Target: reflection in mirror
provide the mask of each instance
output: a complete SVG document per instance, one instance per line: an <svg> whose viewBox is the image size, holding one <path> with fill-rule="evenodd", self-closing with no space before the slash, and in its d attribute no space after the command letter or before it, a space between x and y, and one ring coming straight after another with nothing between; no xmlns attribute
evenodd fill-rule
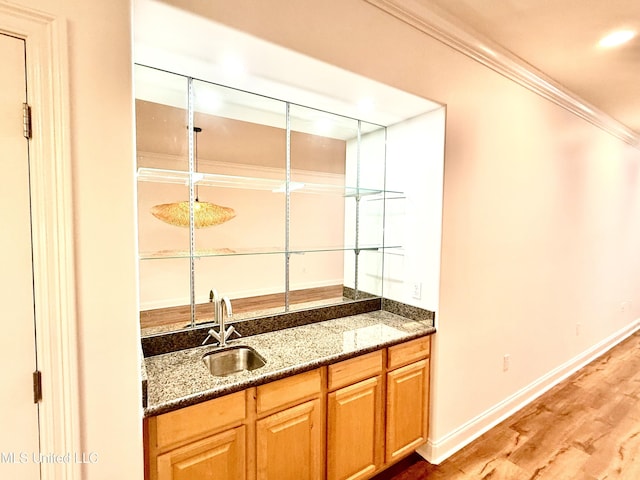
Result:
<svg viewBox="0 0 640 480"><path fill-rule="evenodd" d="M290 256L289 281L290 296L307 297L307 302L292 302L291 309L314 306L324 303L338 303L343 301L344 270L345 208L345 199L344 195L347 140L357 136L357 121L317 110L295 105L290 105L290 157L291 175L289 217L289 233L290 249L297 253ZM308 184L336 185L335 189L318 189L309 193Z"/></svg>
<svg viewBox="0 0 640 480"><path fill-rule="evenodd" d="M170 227L154 218L151 213L153 206L161 204L189 200L189 187L185 182L160 184L155 182L138 181L138 239L140 255L139 274L141 279L140 288L141 326L152 331L175 329L176 322L183 327L188 324L190 317L190 303L183 300L190 298L189 230ZM136 96L136 136L138 169L166 169L188 171L188 83L186 77L148 68L136 67L135 74L137 83Z"/></svg>
<svg viewBox="0 0 640 480"><path fill-rule="evenodd" d="M177 330L212 321L213 310L207 299L212 288L232 299L235 320L355 300L382 295L385 206L397 194L385 191L386 128L362 121L136 65L136 121L137 133L141 327L143 335ZM153 206L192 198L192 223L197 207L194 199L233 209L234 218L209 228L181 228L160 221L150 213Z"/></svg>
<svg viewBox="0 0 640 480"><path fill-rule="evenodd" d="M269 186L285 184L286 124L286 104L280 101L199 81L194 81L194 123L202 127L201 140L198 145L198 172L213 175L208 182L208 176L199 188L199 194L208 200L233 208L237 214L233 220L217 228L195 230L195 253L198 257L195 262L194 285L197 303L206 302L209 290L213 288L232 299L234 320L257 316L256 297L273 294L280 294L270 300L267 310L271 312L285 311L283 302L285 262L285 203L282 195L275 194ZM201 304L196 309L196 323L211 321L211 305ZM238 179L229 187L227 180Z"/></svg>

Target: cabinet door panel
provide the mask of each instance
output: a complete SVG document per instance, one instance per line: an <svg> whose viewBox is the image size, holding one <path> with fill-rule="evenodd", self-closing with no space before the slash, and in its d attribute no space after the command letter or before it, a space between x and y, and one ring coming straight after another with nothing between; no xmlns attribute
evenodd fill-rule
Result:
<svg viewBox="0 0 640 480"><path fill-rule="evenodd" d="M257 480L320 480L322 476L322 449L320 401L316 399L274 414L258 421L256 425L257 451Z"/></svg>
<svg viewBox="0 0 640 480"><path fill-rule="evenodd" d="M386 437L386 461L391 462L403 456L425 442L427 438L428 418L429 370L429 360L426 359L387 373L387 414Z"/></svg>
<svg viewBox="0 0 640 480"><path fill-rule="evenodd" d="M246 479L245 464L245 425L213 436L208 438L173 450L157 457L158 480L242 480Z"/></svg>
<svg viewBox="0 0 640 480"><path fill-rule="evenodd" d="M377 376L339 390L328 395L328 414L327 479L332 480L353 480L369 477L382 463L382 430L383 426L382 405L382 384L381 377Z"/></svg>

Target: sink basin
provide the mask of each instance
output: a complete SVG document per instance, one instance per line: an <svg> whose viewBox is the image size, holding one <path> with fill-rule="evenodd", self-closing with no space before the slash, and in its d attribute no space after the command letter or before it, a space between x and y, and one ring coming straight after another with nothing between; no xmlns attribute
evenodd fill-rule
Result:
<svg viewBox="0 0 640 480"><path fill-rule="evenodd" d="M266 360L251 347L243 346L237 346L209 352L203 356L203 360L210 373L215 376L225 376L244 371L251 371L262 367L266 364Z"/></svg>

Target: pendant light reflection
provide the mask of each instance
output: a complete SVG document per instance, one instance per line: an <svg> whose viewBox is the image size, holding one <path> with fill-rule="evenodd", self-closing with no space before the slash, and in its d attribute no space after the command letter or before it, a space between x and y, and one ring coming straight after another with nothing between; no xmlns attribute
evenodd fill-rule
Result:
<svg viewBox="0 0 640 480"><path fill-rule="evenodd" d="M197 181L203 177L197 174L192 177L195 184L195 200L193 206L194 227L199 229L218 225L226 222L237 216L233 208L218 205L208 202L201 202L199 199ZM188 228L190 225L190 210L189 201L184 201L172 203L156 205L151 208L151 215L168 224L175 226ZM197 133L201 132L201 128L194 126L195 138L194 147L195 167L196 173L198 169L197 164Z"/></svg>

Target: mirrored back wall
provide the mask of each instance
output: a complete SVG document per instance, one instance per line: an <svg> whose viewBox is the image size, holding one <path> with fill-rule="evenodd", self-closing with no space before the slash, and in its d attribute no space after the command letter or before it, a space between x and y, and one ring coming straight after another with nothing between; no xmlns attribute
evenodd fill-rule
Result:
<svg viewBox="0 0 640 480"><path fill-rule="evenodd" d="M402 246L384 245L384 212L389 201L402 202L402 193L385 191L386 127L138 65L136 69L136 106L141 326L143 335L182 329L212 321L213 310L208 300L211 288L232 299L234 320L382 296L383 250Z"/></svg>

